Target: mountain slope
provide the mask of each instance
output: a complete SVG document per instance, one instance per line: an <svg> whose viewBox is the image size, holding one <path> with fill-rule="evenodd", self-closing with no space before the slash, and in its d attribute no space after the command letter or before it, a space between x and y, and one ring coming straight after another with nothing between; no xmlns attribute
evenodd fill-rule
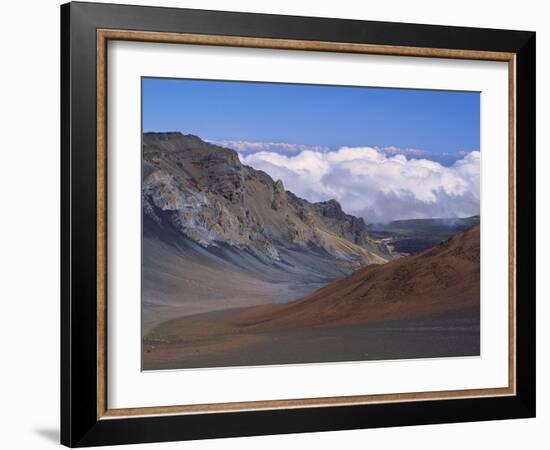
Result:
<svg viewBox="0 0 550 450"><path fill-rule="evenodd" d="M235 151L208 143L195 136L178 133L144 133L143 138L142 194L143 214L143 321L145 332L168 318L222 309L266 303L287 302L311 293L328 282L369 264L387 262L392 256L386 247L370 237L363 220L344 213L336 201L311 203L285 190L282 181L275 181L266 173L241 164Z"/></svg>
<svg viewBox="0 0 550 450"><path fill-rule="evenodd" d="M263 305L237 310L220 318L214 318L208 314L168 321L152 330L147 339L174 343L191 341L204 338L225 338L232 335L277 333L281 331L295 331L337 327L345 325L417 320L439 321L465 319L479 324L480 285L479 258L479 225L470 229L427 251L395 260L383 265L373 265L360 269L348 276L334 281L313 293L291 303L280 305Z"/></svg>
<svg viewBox="0 0 550 450"><path fill-rule="evenodd" d="M384 265L372 265L359 270L347 277L335 281L305 298L283 306L266 309L259 308L241 311L233 320L237 325L267 330L368 322L387 320L400 320L431 316L457 315L479 316L480 281L479 224L431 249L416 255L401 258Z"/></svg>
<svg viewBox="0 0 550 450"><path fill-rule="evenodd" d="M354 261L359 265L385 262L388 257L383 247L378 248L369 237L363 220L345 214L336 201L312 204L285 191L282 181L275 182L265 173L241 164L235 151L207 143L195 136L178 133L145 133L143 137L143 192L145 213L160 224L159 210L165 213L164 218L194 241L205 247L224 242L241 249L246 248L274 260L280 260L279 248L301 247L305 250L313 248L327 253L336 259Z"/></svg>

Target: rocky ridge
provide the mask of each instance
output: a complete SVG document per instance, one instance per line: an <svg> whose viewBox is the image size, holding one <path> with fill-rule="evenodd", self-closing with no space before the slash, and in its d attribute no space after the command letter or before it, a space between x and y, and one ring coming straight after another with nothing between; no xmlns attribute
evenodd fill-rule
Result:
<svg viewBox="0 0 550 450"><path fill-rule="evenodd" d="M250 252L269 263L285 263L286 250L301 251L305 253L324 254L350 270L373 263L384 263L393 257L389 250L370 237L363 219L346 214L336 200L317 203L311 203L286 190L281 180L274 181L268 174L242 164L236 151L205 142L197 136L170 132L166 133L143 133L143 178L142 189L144 214L158 224L168 225L204 248L210 248L225 244L237 249Z"/></svg>

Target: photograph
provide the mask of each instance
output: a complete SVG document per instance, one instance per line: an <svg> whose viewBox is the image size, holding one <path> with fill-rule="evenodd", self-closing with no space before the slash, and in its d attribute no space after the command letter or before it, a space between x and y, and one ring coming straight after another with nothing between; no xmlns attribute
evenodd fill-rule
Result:
<svg viewBox="0 0 550 450"><path fill-rule="evenodd" d="M141 77L142 144L142 247L141 276L142 370L182 369L480 356L480 92L167 78Z"/></svg>

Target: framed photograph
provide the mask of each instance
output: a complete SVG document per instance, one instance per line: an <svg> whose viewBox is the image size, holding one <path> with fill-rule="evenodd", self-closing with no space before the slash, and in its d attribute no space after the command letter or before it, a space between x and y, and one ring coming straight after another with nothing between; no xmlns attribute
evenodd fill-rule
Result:
<svg viewBox="0 0 550 450"><path fill-rule="evenodd" d="M61 441L70 447L533 417L535 412L535 33L531 32L71 2L61 7L62 216Z"/></svg>

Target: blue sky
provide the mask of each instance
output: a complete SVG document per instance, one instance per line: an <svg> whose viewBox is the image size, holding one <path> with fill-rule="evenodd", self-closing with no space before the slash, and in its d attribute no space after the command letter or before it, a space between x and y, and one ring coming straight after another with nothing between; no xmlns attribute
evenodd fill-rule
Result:
<svg viewBox="0 0 550 450"><path fill-rule="evenodd" d="M202 139L276 142L320 146L336 149L342 146L372 146L422 149L428 158L449 166L466 152L480 149L480 93L308 85L143 78L143 131L177 131L199 135Z"/></svg>

